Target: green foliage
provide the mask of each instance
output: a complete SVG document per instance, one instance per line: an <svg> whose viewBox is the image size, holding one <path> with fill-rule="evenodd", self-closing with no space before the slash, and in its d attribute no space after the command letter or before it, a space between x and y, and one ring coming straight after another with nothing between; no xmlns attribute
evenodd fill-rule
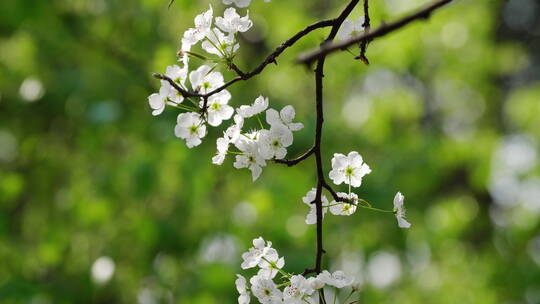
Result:
<svg viewBox="0 0 540 304"><path fill-rule="evenodd" d="M212 129L202 145L190 151L173 134L176 112L168 108L160 118L153 118L145 98L160 85L150 75L173 63L182 32L191 26L194 16L208 7L208 1L177 1L167 10L167 0L25 1L0 1L0 303L180 303L203 304L235 302L234 274L239 271L239 256L259 234L272 241L287 259L287 270L299 272L314 263L315 228L302 223L307 209L300 199L315 183L314 163L309 160L296 167L268 166L255 184L247 170L233 170L230 157L222 167L210 164L220 130ZM528 158L527 168L508 181L498 165L512 165L512 158L496 162L501 145L516 137L525 139L525 147L537 154L540 137L540 94L538 46L517 37L527 37L529 28L511 28L501 18L507 8L502 1L460 1L438 11L426 22L420 22L370 44L367 54L372 65L365 66L346 51L329 57L325 74L325 127L323 150L325 165L329 171L332 154L358 150L373 170L357 193L376 207L390 209L395 192L404 192L412 229L405 231L398 229L393 217L361 210L351 217L327 217L325 222L326 268L338 267L356 270L363 279L362 303L540 303L540 193L538 157ZM297 134L289 156L299 155L312 144L315 114L313 73L292 62L299 53L317 45L327 30L320 30L299 42L257 78L231 86L232 105L248 104L262 93L277 107L292 103L306 128ZM255 1L249 10L256 27L243 38L238 64L246 71L294 32L319 19L335 16L344 1ZM372 25L392 20L427 1L387 1L372 2ZM375 257L383 253L399 258L399 274L390 286L381 287L380 277L396 268L374 267ZM92 265L101 256L111 257L116 267L109 282L99 285L91 273ZM498 195L515 181L520 186L520 197ZM510 156L527 160L521 149ZM221 0L211 4L221 14ZM354 19L363 13L360 8L353 13Z"/></svg>

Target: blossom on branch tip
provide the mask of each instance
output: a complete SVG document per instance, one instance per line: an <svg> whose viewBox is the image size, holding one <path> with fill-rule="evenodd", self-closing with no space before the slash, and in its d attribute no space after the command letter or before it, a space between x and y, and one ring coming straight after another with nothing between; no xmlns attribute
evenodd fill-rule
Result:
<svg viewBox="0 0 540 304"><path fill-rule="evenodd" d="M329 174L330 179L337 185L339 185L343 182L350 185L354 187L359 187L362 182L362 177L372 172L367 164L363 163L363 159L359 153L355 151L353 151L346 156L337 152L332 159L332 169Z"/></svg>
<svg viewBox="0 0 540 304"><path fill-rule="evenodd" d="M199 114L192 112L187 113L183 113L179 114L177 120L177 124L175 128L175 135L180 138L185 139L187 144L188 148L193 148L191 147L197 146L202 143L201 139L206 135L206 127L204 123L200 118Z"/></svg>
<svg viewBox="0 0 540 304"><path fill-rule="evenodd" d="M404 205L404 196L399 192L398 192L395 197L393 202L394 206L394 212L400 228L410 228L411 224L405 219L406 213L406 211Z"/></svg>
<svg viewBox="0 0 540 304"><path fill-rule="evenodd" d="M201 45L203 49L207 52L218 56L222 58L232 58L239 48L239 44L235 42L234 36L227 36L217 28L213 28L208 32L207 37L208 40L203 41Z"/></svg>
<svg viewBox="0 0 540 304"><path fill-rule="evenodd" d="M241 107L237 109L237 113L241 115L242 117L247 118L251 117L260 113L261 113L267 109L269 103L268 98L262 97L264 96L259 96L254 102L252 105L248 106L249 105L245 105L239 106Z"/></svg>
<svg viewBox="0 0 540 304"><path fill-rule="evenodd" d="M365 21L365 16L361 16L360 18L355 21L347 20L344 21L341 26L338 32L338 38L343 41L348 40L355 36L359 35L365 31L364 25L363 25Z"/></svg>
<svg viewBox="0 0 540 304"><path fill-rule="evenodd" d="M310 210L306 217L305 222L310 225L315 224L317 220L316 213L316 204L314 203L316 196L316 188L312 188L302 199L303 202L310 207ZM321 200L323 208L322 209L322 213L323 219L326 212L327 214L329 204L327 198L323 195L321 193Z"/></svg>
<svg viewBox="0 0 540 304"><path fill-rule="evenodd" d="M268 109L266 112L266 120L271 126L280 125L286 126L289 130L293 131L297 131L303 128L303 123L294 123L292 122L295 117L295 111L293 106L287 104L279 113L273 109Z"/></svg>
<svg viewBox="0 0 540 304"><path fill-rule="evenodd" d="M194 20L195 27L187 30L184 34L182 40L182 50L186 51L190 50L191 46L195 44L206 37L212 25L213 15L213 10L211 6L210 6L209 10L203 13L196 16Z"/></svg>
<svg viewBox="0 0 540 304"><path fill-rule="evenodd" d="M252 268L258 266L262 259L264 257L269 254L270 249L272 249L272 242L267 242L261 237L252 240L253 247L249 248L247 252L243 253L242 256L243 261L241 265L241 269L247 269Z"/></svg>
<svg viewBox="0 0 540 304"><path fill-rule="evenodd" d="M245 32L249 30L253 26L253 22L249 19L249 15L247 13L245 17L240 17L235 8L227 8L224 12L224 17L215 17L215 24L223 31L227 33L231 36L239 32Z"/></svg>
<svg viewBox="0 0 540 304"><path fill-rule="evenodd" d="M348 194L343 192L339 192L337 193L338 197L351 201L350 203L348 202L342 202L332 201L330 204L330 212L335 215L343 215L348 216L354 214L357 208L358 200L358 196L354 193L352 193Z"/></svg>
<svg viewBox="0 0 540 304"><path fill-rule="evenodd" d="M167 96L169 92L169 89L163 86L160 89L159 93L154 93L149 96L148 97L148 102L152 111L152 115L155 116L160 115L164 110L166 106Z"/></svg>
<svg viewBox="0 0 540 304"><path fill-rule="evenodd" d="M257 275L267 278L273 279L277 274L279 270L283 268L285 264L285 261L283 257L279 257L277 252L274 248L270 248L264 257L263 257L258 265L260 268Z"/></svg>

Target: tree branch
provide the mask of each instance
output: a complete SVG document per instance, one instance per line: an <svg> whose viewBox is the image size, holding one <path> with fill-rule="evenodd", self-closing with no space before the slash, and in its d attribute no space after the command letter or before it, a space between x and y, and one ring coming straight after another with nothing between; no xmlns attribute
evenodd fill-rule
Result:
<svg viewBox="0 0 540 304"><path fill-rule="evenodd" d="M352 45L365 41L369 41L379 37L381 37L402 27L416 20L429 18L432 12L441 7L453 1L454 0L439 0L428 6L393 23L382 25L373 31L365 33L356 37L351 38L351 39L339 42L326 44L315 50L301 54L297 59L297 63L302 63L309 64L321 58L339 50L343 50Z"/></svg>
<svg viewBox="0 0 540 304"><path fill-rule="evenodd" d="M363 6L364 8L364 21L363 25L365 33L369 33L371 25L370 25L369 4L369 0L364 0ZM361 42L360 47L360 55L356 57L355 58L355 59L359 59L363 61L366 65L369 65L369 61L367 57L366 56L367 46L370 41L366 39Z"/></svg>
<svg viewBox="0 0 540 304"><path fill-rule="evenodd" d="M316 257L315 266L312 271L316 273L321 273L322 257L325 252L323 245L323 240L322 225L323 221L322 188L326 183L323 170L321 146L324 117L323 104L323 88L324 66L326 54L318 58L317 65L315 70L316 110L316 124L314 150L317 170L317 183L315 200L316 210L316 230L317 236ZM343 22L359 2L359 0L352 0L335 20L330 33L320 47L322 48L336 37L337 33Z"/></svg>
<svg viewBox="0 0 540 304"><path fill-rule="evenodd" d="M274 161L275 163L284 164L290 167L297 165L297 164L306 159L310 156L315 152L315 147L313 146L306 152L302 155L296 158L291 160L281 159L275 159Z"/></svg>

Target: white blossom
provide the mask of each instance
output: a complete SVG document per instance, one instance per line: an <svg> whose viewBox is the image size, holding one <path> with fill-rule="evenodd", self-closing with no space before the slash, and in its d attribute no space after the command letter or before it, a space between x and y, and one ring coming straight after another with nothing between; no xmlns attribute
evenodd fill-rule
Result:
<svg viewBox="0 0 540 304"><path fill-rule="evenodd" d="M218 29L214 27L207 35L208 40L203 41L201 45L203 49L207 52L218 56L222 58L230 58L236 53L239 48L239 44L235 42L234 36L227 36Z"/></svg>
<svg viewBox="0 0 540 304"><path fill-rule="evenodd" d="M270 248L261 260L259 264L260 270L258 271L258 275L264 277L273 279L276 276L280 269L284 268L285 262L284 257L279 257L277 252L274 248Z"/></svg>
<svg viewBox="0 0 540 304"><path fill-rule="evenodd" d="M202 142L201 140L206 134L206 126L197 113L190 112L188 113L183 113L179 114L177 120L177 124L175 128L175 135L180 138L185 139L188 147L191 148L198 145Z"/></svg>
<svg viewBox="0 0 540 304"><path fill-rule="evenodd" d="M264 111L268 108L268 104L269 104L268 98L262 97L264 96L259 96L254 102L253 104L249 106L245 105L239 106L241 107L237 109L238 114L245 118L248 118L258 114Z"/></svg>
<svg viewBox="0 0 540 304"><path fill-rule="evenodd" d="M223 76L220 72L212 71L211 67L207 65L202 65L196 70L191 72L189 76L190 82L193 89L199 93L205 94L223 85L224 83Z"/></svg>
<svg viewBox="0 0 540 304"><path fill-rule="evenodd" d="M231 94L226 90L224 90L212 95L208 99L207 119L209 124L215 127L220 125L223 120L227 120L231 118L234 112L234 109L228 105L228 102L231 98ZM201 100L200 104L201 108L205 102Z"/></svg>
<svg viewBox="0 0 540 304"><path fill-rule="evenodd" d="M225 132L225 133L230 139L230 143L235 143L239 140L243 126L244 122L244 118L238 114L237 113L234 117L235 124L231 125Z"/></svg>
<svg viewBox="0 0 540 304"><path fill-rule="evenodd" d="M287 105L279 113L273 109L268 109L266 112L266 120L272 127L278 125L282 125L286 126L289 130L293 131L297 131L303 128L303 123L294 123L292 122L295 117L295 111L293 106Z"/></svg>
<svg viewBox="0 0 540 304"><path fill-rule="evenodd" d="M227 33L231 36L238 32L246 32L252 27L253 23L249 18L248 13L246 16L242 17L237 13L236 9L232 8L227 8L224 12L224 17L216 17L215 24L223 31Z"/></svg>
<svg viewBox="0 0 540 304"><path fill-rule="evenodd" d="M358 20L354 21L346 20L343 22L338 32L338 38L341 40L347 40L364 32L365 29L363 25L365 21L365 17L361 16Z"/></svg>
<svg viewBox="0 0 540 304"><path fill-rule="evenodd" d="M259 300L261 304L273 304L282 303L283 296L281 291L280 291L272 280L258 275L256 275L250 279L252 294Z"/></svg>
<svg viewBox="0 0 540 304"><path fill-rule="evenodd" d="M315 224L317 220L316 215L316 204L314 203L316 196L316 188L312 188L302 199L303 202L310 207L310 210L305 219L306 224ZM328 206L329 204L327 198L323 195L321 193L321 200L323 208L322 209L322 215L324 219L324 216L328 210Z"/></svg>
<svg viewBox="0 0 540 304"><path fill-rule="evenodd" d="M344 202L340 202L332 201L330 204L330 212L335 215L344 215L348 216L356 212L358 201L358 196L354 193L347 194L347 193L342 192L338 192L337 195L341 198L347 199L352 201L352 203Z"/></svg>
<svg viewBox="0 0 540 304"><path fill-rule="evenodd" d="M149 104L152 110L152 115L155 116L160 115L164 110L166 106L167 98L168 93L169 95L169 89L163 86L160 89L159 93L154 93L149 96L148 99Z"/></svg>
<svg viewBox="0 0 540 304"><path fill-rule="evenodd" d="M339 270L331 274L326 270L322 271L317 277L319 279L324 283L327 285L333 286L338 288L342 288L350 286L354 283L354 278L352 277L347 276L343 271Z"/></svg>
<svg viewBox="0 0 540 304"><path fill-rule="evenodd" d="M243 253L242 256L243 261L241 265L241 269L247 269L252 268L257 266L261 263L262 259L268 255L272 258L274 254L274 250L272 250L272 242L266 242L262 237L258 237L252 241L253 247L249 248L247 252Z"/></svg>
<svg viewBox="0 0 540 304"><path fill-rule="evenodd" d="M195 27L187 30L184 34L182 40L182 50L186 51L190 50L191 46L195 44L206 37L212 25L213 15L213 10L211 6L208 11L198 15L194 18Z"/></svg>
<svg viewBox="0 0 540 304"><path fill-rule="evenodd" d="M245 278L241 275L237 274L237 278L235 282L236 287L239 294L238 300L238 304L249 304L250 302L250 294L247 287L247 283Z"/></svg>
<svg viewBox="0 0 540 304"><path fill-rule="evenodd" d="M316 290L318 290L324 287L325 285L325 283L318 277L311 277L307 279L307 281L311 289Z"/></svg>
<svg viewBox="0 0 540 304"><path fill-rule="evenodd" d="M230 144L231 140L227 134L224 134L224 136L217 139L216 143L217 147L217 151L216 155L212 158L212 163L218 165L222 165L226 156L228 152L228 148Z"/></svg>
<svg viewBox="0 0 540 304"><path fill-rule="evenodd" d="M223 3L226 5L230 5L234 3L236 6L242 8L250 6L251 0L223 0ZM270 0L264 0L264 2L270 2Z"/></svg>
<svg viewBox="0 0 540 304"><path fill-rule="evenodd" d="M259 148L260 154L266 159L270 159L275 157L277 159L283 159L286 155L287 151L286 148L293 144L293 137L292 132L283 126L274 126L269 130L260 130Z"/></svg>
<svg viewBox="0 0 540 304"><path fill-rule="evenodd" d="M411 224L405 219L406 213L406 211L404 205L404 196L399 192L398 192L395 197L393 202L395 215L398 222L398 226L401 228L410 228Z"/></svg>
<svg viewBox="0 0 540 304"><path fill-rule="evenodd" d="M293 275L290 279L290 285L284 289L283 296L284 304L299 304L306 303L303 297L311 295L314 291L309 282L306 278L301 275Z"/></svg>
<svg viewBox="0 0 540 304"><path fill-rule="evenodd" d="M342 154L338 153L334 154L332 161L332 169L329 174L330 179L332 179L335 184L339 185L344 182L354 187L359 187L362 181L362 177L371 172L371 170L367 164L363 163L363 160L359 153L355 151L353 151L346 156Z"/></svg>
<svg viewBox="0 0 540 304"><path fill-rule="evenodd" d="M255 138L259 135L257 134L247 134L238 140L235 144L238 149L244 154L240 155L237 155L233 166L238 169L243 168L248 168L252 173L252 178L254 182L260 175L262 171L262 167L267 166L264 157L260 154L258 142L250 137Z"/></svg>

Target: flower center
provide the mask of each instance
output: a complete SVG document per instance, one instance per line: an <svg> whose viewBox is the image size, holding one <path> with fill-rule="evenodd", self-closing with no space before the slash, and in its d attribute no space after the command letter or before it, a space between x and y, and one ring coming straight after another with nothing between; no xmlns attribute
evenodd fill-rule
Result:
<svg viewBox="0 0 540 304"><path fill-rule="evenodd" d="M213 103L211 107L212 109L212 110L216 111L220 109L221 108L221 104L217 103Z"/></svg>
<svg viewBox="0 0 540 304"><path fill-rule="evenodd" d="M271 291L268 289L264 289L264 291L263 291L266 296L267 296L271 295Z"/></svg>
<svg viewBox="0 0 540 304"><path fill-rule="evenodd" d="M348 176L350 176L354 174L354 169L350 167L347 167L345 171L345 174Z"/></svg>
<svg viewBox="0 0 540 304"><path fill-rule="evenodd" d="M197 132L198 127L195 125L193 125L189 127L189 130L191 134L196 134Z"/></svg>
<svg viewBox="0 0 540 304"><path fill-rule="evenodd" d="M204 81L203 86L205 89L209 89L211 86L209 82L205 82Z"/></svg>

